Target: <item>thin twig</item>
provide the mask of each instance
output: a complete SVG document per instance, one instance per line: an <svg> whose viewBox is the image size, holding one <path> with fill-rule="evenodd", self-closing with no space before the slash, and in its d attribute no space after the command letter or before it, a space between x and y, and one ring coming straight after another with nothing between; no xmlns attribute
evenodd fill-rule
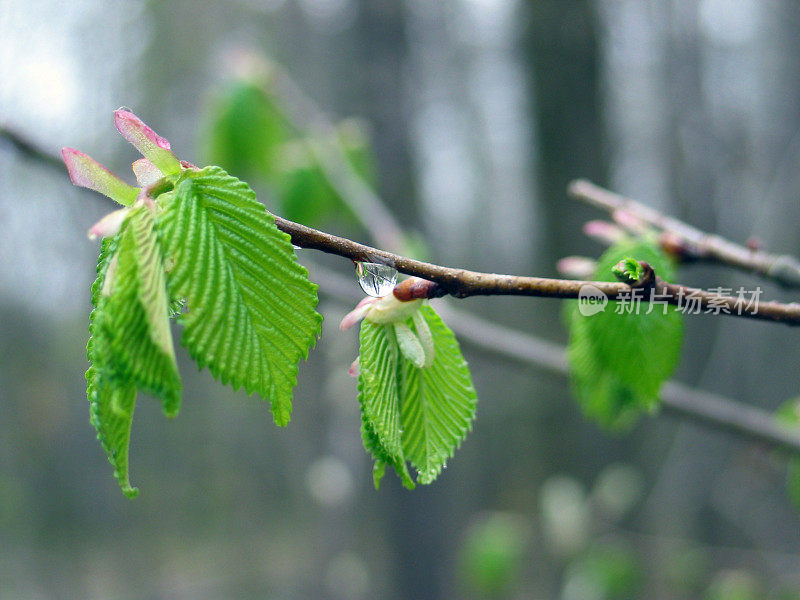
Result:
<svg viewBox="0 0 800 600"><path fill-rule="evenodd" d="M19 133L5 126L0 125L0 138L7 140L18 152L47 166L64 171L64 164L60 157L47 151L42 149L36 144Z"/></svg>
<svg viewBox="0 0 800 600"><path fill-rule="evenodd" d="M436 283L439 287L432 287L429 297L449 295L460 298L481 295L509 295L576 299L590 291L603 293L609 301L616 300L633 304L650 301L677 306L688 310L689 314L723 314L800 326L800 303L754 302L743 297L733 297L666 282L657 277L653 286L645 287L624 283L557 279L478 272L441 266L416 260L374 248L275 216L277 227L290 235L294 245L344 257L354 261L376 262L392 266L402 273L419 277Z"/></svg>
<svg viewBox="0 0 800 600"><path fill-rule="evenodd" d="M600 187L586 180L575 180L568 185L568 195L611 213L618 211L627 213L657 229L668 236L663 238L670 250L685 260L713 261L766 277L787 288L800 288L800 261L789 255L780 255L749 248L732 242L718 235L706 233L679 220L665 215L650 207Z"/></svg>

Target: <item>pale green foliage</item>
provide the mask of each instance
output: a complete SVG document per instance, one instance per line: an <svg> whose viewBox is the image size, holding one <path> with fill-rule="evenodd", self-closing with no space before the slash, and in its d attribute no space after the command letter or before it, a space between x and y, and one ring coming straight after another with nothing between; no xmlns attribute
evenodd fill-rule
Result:
<svg viewBox="0 0 800 600"><path fill-rule="evenodd" d="M128 475L128 445L137 389L161 399L167 415L175 415L180 404L181 384L176 365L169 328L164 270L152 214L148 208L140 207L131 212L117 237L104 243L98 265L98 277L93 287L93 310L90 327L91 337L87 350L91 366L87 373L87 395L90 402L90 419L115 470L115 474L125 494L133 497L139 492L130 486Z"/></svg>
<svg viewBox="0 0 800 600"><path fill-rule="evenodd" d="M632 257L626 257L612 267L611 271L617 278L624 282L632 284L641 279L644 273L644 270L639 260Z"/></svg>
<svg viewBox="0 0 800 600"><path fill-rule="evenodd" d="M166 254L172 264L168 276L170 296L187 299L187 310L177 318L183 326L182 343L201 368L207 366L214 377L237 388L244 386L248 393L256 392L270 400L276 424L285 425L290 420L292 390L295 385L299 361L305 358L320 329L321 317L315 310L317 302L316 285L309 282L307 270L297 262L289 236L275 228L274 219L257 200L249 186L216 167L208 167L200 171L187 171L173 192L166 194L160 227Z"/></svg>
<svg viewBox="0 0 800 600"><path fill-rule="evenodd" d="M787 428L795 432L800 430L800 398L792 398L779 406L775 413L775 418L778 423ZM787 494L795 509L800 510L800 457L795 455L788 457L786 483Z"/></svg>
<svg viewBox="0 0 800 600"><path fill-rule="evenodd" d="M165 413L170 416L177 414L180 404L182 386L177 368L169 324L164 267L160 248L154 228L155 220L150 210L142 206L132 212L120 234L114 258L113 272L104 283L102 293L104 297L101 323L110 345L109 350L113 359L109 364L116 380L130 383L139 390L162 400Z"/></svg>
<svg viewBox="0 0 800 600"><path fill-rule="evenodd" d="M401 477L405 486L410 488L414 487L405 461L401 439L398 373L400 354L392 326L364 321L361 326L360 335L360 358L359 395L362 417L362 435L365 447L374 457L377 463L391 463Z"/></svg>
<svg viewBox="0 0 800 600"><path fill-rule="evenodd" d="M405 462L409 461L417 472L417 482L425 485L434 481L470 429L474 418L477 399L468 368L453 334L429 305L423 305L418 312L430 331L422 334L435 350L430 366L420 367L407 357L408 352L401 352L395 332L396 325L382 325L365 320L361 327L359 398L362 408L363 436L366 449L375 457L377 470L376 485L385 463L392 464L407 487L413 487ZM417 334L416 318L410 317L400 324L400 331ZM420 341L411 344L420 347ZM418 356L415 349L411 356ZM424 361L424 353L418 363Z"/></svg>
<svg viewBox="0 0 800 600"><path fill-rule="evenodd" d="M113 362L108 338L102 327L104 298L101 293L118 238L104 240L98 262L97 278L92 287L92 300L95 307L90 317L90 337L87 347L87 357L91 365L86 373L87 385L87 395L90 405L90 421L97 431L98 437L114 469L114 475L126 496L133 497L138 494L138 490L130 485L128 473L128 450L133 411L135 403L136 389L132 384L115 382L108 366Z"/></svg>
<svg viewBox="0 0 800 600"><path fill-rule="evenodd" d="M408 363L404 364L404 377L402 388L401 412L403 431L403 448L407 458L418 473L418 483L425 484L433 482L471 428L477 404L477 395L473 385L467 364L462 355L456 338L430 305L424 305L419 312L430 330L435 350L435 358L429 367L419 369Z"/></svg>
<svg viewBox="0 0 800 600"><path fill-rule="evenodd" d="M590 316L582 316L572 302L569 316L570 338L568 353L574 390L588 416L607 426L623 426L633 421L641 410L654 409L658 404L658 392L664 380L672 373L679 359L682 339L682 315L674 308L660 305L641 302L637 314L616 314L617 302L609 302L604 311ZM672 265L654 243L646 239L628 239L617 244L604 253L597 263L596 280L613 280L612 267L627 257L648 262L658 275L668 280L674 275Z"/></svg>
<svg viewBox="0 0 800 600"><path fill-rule="evenodd" d="M134 496L138 491L130 486L128 474L128 450L136 393L141 391L161 399L166 415L175 416L181 403L181 387L169 325L169 315L174 313L185 327L182 340L201 367L208 366L215 378L269 398L276 423L283 425L289 421L298 362L306 356L320 329L321 316L316 313L316 286L309 281L307 272L297 261L288 236L277 229L272 216L264 209L248 186L214 166L200 171L188 170L171 179L152 209L143 205L133 208L115 239L104 240L92 296L95 308L91 318L88 351L87 391L92 421L125 495Z"/></svg>

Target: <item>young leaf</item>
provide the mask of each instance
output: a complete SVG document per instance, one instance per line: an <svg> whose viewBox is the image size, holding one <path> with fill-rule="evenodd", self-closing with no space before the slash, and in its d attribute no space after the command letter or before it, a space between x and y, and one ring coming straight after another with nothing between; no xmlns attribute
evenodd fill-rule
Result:
<svg viewBox="0 0 800 600"><path fill-rule="evenodd" d="M177 368L169 324L167 295L164 268L160 245L157 239L153 214L149 208L142 206L133 211L120 234L115 253L116 263L112 280L108 281L103 289L102 320L98 322L108 341L109 373L117 380L160 399L168 417L177 414L180 404L182 387Z"/></svg>
<svg viewBox="0 0 800 600"><path fill-rule="evenodd" d="M632 424L643 410L652 410L659 403L656 397L643 396L624 384L620 379L601 365L595 354L584 319L570 314L570 339L568 351L573 391L580 401L584 414L604 426L610 428L623 428Z"/></svg>
<svg viewBox="0 0 800 600"><path fill-rule="evenodd" d="M103 318L103 304L106 297L101 294L117 243L117 238L110 238L103 241L97 269L97 278L92 287L92 301L95 308L90 317L90 337L87 347L87 357L91 365L86 373L87 385L87 395L90 405L90 422L96 429L98 438L107 455L123 493L129 497L135 497L139 491L130 485L128 469L128 451L132 418L135 404L136 389L133 385L116 383L110 375L108 369L108 362L111 358L110 345L103 328L99 327Z"/></svg>
<svg viewBox="0 0 800 600"><path fill-rule="evenodd" d="M398 345L404 358L416 366L422 368L425 364L425 352L421 343L420 339L412 329L405 323L399 322L394 325Z"/></svg>
<svg viewBox="0 0 800 600"><path fill-rule="evenodd" d="M673 371L679 359L682 336L682 316L674 307L640 302L632 313L617 314L618 302L610 302L601 312L584 317L575 305L569 318L570 340L568 351L574 390L581 401L587 415L608 426L619 426L630 422L640 409L652 409L658 404L657 396L662 383ZM599 259L595 276L597 280L613 280L612 268L628 256L648 262L659 276L668 280L673 276L672 266L656 245L645 239L626 239L612 247Z"/></svg>
<svg viewBox="0 0 800 600"><path fill-rule="evenodd" d="M208 366L213 376L237 389L242 386L250 393L255 392L270 400L274 421L283 426L290 420L292 390L295 385L299 360L306 357L319 332L322 317L315 311L317 286L309 281L307 270L298 263L288 236L276 228L273 218L258 201L247 184L229 175L219 167L208 167L198 171L184 171L174 190L159 197L165 211L159 218L159 232L171 267L167 280L171 298L186 298L186 310L177 318L184 326L182 341L200 367Z"/></svg>
<svg viewBox="0 0 800 600"><path fill-rule="evenodd" d="M431 306L423 305L418 311L430 330L435 350L435 357L430 367L418 368L409 362L405 362L402 382L401 413L403 432L403 452L418 473L417 482L425 485L434 481L472 426L477 402L477 395L473 385L467 364L462 355L456 338Z"/></svg>
<svg viewBox="0 0 800 600"><path fill-rule="evenodd" d="M376 473L382 474L380 463L392 464L406 487L413 490L414 485L405 461L401 439L398 387L398 368L400 353L391 325L385 325L364 321L360 330L360 369L358 389L358 396L362 414L362 436L365 447L376 460ZM380 479L378 476L375 482L377 487Z"/></svg>
<svg viewBox="0 0 800 600"><path fill-rule="evenodd" d="M360 337L360 354L359 399L362 411L362 435L365 447L376 459L375 477L377 485L386 463L393 465L407 487L413 487L405 460L417 470L417 483L428 484L435 480L472 425L477 399L468 368L453 334L429 305L424 304L414 308L414 314L394 323L376 323L368 318L362 323ZM423 366L430 356L429 366Z"/></svg>

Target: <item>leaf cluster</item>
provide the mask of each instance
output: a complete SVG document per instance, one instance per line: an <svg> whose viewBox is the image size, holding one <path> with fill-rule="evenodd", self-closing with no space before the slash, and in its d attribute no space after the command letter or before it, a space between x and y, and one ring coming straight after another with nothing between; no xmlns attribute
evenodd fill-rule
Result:
<svg viewBox="0 0 800 600"><path fill-rule="evenodd" d="M586 415L607 427L623 427L632 423L642 411L651 411L657 407L659 389L678 363L683 333L682 315L672 306L633 301L626 305L634 310L623 310L620 302L610 301L604 310L588 316L583 315L575 302L570 302L567 311L567 322L570 334L568 349L572 387ZM598 260L594 278L599 281L612 281L618 272L633 281L642 276L639 261L646 261L663 279L672 279L675 267L652 239L642 237L624 239L607 250Z"/></svg>
<svg viewBox="0 0 800 600"><path fill-rule="evenodd" d="M183 327L181 342L195 361L222 382L269 399L276 424L285 425L290 420L292 389L296 384L297 366L317 339L322 317L316 312L317 286L309 281L307 270L298 263L288 236L275 227L274 220L247 185L215 166L200 170L188 169L170 179L168 190L156 198L152 208L141 204L130 212L116 237L104 240L92 294L93 306L88 347L87 391L92 420L124 493L133 497L138 491L130 485L128 473L128 447L137 391L159 398L168 417L177 415L181 400L181 381L177 369L169 320L171 314Z"/></svg>

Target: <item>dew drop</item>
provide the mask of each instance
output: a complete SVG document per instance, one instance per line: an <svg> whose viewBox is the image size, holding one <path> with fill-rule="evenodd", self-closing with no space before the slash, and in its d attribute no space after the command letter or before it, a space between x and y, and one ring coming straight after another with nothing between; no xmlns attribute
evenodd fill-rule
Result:
<svg viewBox="0 0 800 600"><path fill-rule="evenodd" d="M395 285L397 280L397 271L393 267L379 263L359 262L355 262L356 273L358 281L363 291L370 296L375 297L382 297L391 292Z"/></svg>

